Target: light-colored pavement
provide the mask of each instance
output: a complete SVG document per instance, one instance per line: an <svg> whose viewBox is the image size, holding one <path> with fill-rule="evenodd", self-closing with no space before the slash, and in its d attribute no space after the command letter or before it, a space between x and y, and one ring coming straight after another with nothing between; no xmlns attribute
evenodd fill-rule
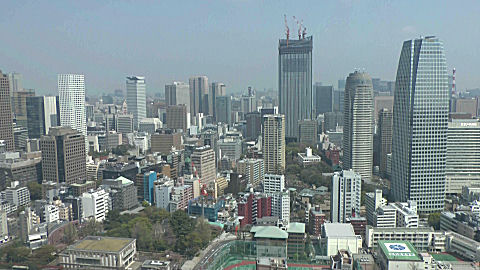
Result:
<svg viewBox="0 0 480 270"><path fill-rule="evenodd" d="M195 257L191 260L185 262L182 267L181 270L199 270L204 268L204 267L209 261L217 252L221 250L221 248L229 242L237 239L235 235L228 233L224 233L223 233L212 241L205 249L201 251L199 255Z"/></svg>

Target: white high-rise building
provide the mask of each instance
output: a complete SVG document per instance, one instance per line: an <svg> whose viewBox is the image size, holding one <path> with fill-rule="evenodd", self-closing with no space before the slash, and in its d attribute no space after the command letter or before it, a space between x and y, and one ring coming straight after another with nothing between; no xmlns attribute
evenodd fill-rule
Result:
<svg viewBox="0 0 480 270"><path fill-rule="evenodd" d="M44 212L45 222L47 223L51 223L59 221L60 217L59 216L59 209L56 205L50 204L46 205L45 204Z"/></svg>
<svg viewBox="0 0 480 270"><path fill-rule="evenodd" d="M374 119L373 110L373 89L371 77L367 73L356 71L348 75L346 82L344 98L344 116L343 139L343 169L352 169L364 179L371 179L372 175L373 157L373 123Z"/></svg>
<svg viewBox="0 0 480 270"><path fill-rule="evenodd" d="M476 119L452 119L452 121L448 123L447 146L446 171L446 193L451 194L460 194L462 191L462 187L476 185L480 184L480 157L478 153L480 153L480 122Z"/></svg>
<svg viewBox="0 0 480 270"><path fill-rule="evenodd" d="M59 104L60 108L60 126L67 126L80 132L85 137L85 146L87 153L88 151L87 130L86 125L85 98L85 82L84 75L74 74L59 74L58 77Z"/></svg>
<svg viewBox="0 0 480 270"><path fill-rule="evenodd" d="M130 114L133 114L134 125L134 129L137 130L139 122L146 117L146 90L145 77L141 76L132 76L127 78L126 82L127 96L127 109Z"/></svg>
<svg viewBox="0 0 480 270"><path fill-rule="evenodd" d="M250 159L246 159L240 160L237 164L237 172L244 175L248 179L248 183L254 186L256 186L263 182L264 178L264 160L262 159L258 159L248 158Z"/></svg>
<svg viewBox="0 0 480 270"><path fill-rule="evenodd" d="M447 67L443 44L438 38L430 36L404 42L401 53L398 66L396 79L393 116L392 157L392 174L391 178L392 190L396 201L405 201L412 200L417 202L418 212L423 213L429 213L443 210L445 203L445 188L446 178L445 173L447 149L447 136L450 92L449 94Z"/></svg>
<svg viewBox="0 0 480 270"><path fill-rule="evenodd" d="M80 196L82 207L82 219L88 219L93 218L96 222L101 222L105 219L110 207L110 199L109 195L105 190L100 188L100 189L90 191L82 194L81 198Z"/></svg>
<svg viewBox="0 0 480 270"><path fill-rule="evenodd" d="M285 187L285 179L284 175L265 174L264 179L264 193L272 197L272 216L277 216L282 224L285 226L288 225L290 216L290 198L289 191Z"/></svg>
<svg viewBox="0 0 480 270"><path fill-rule="evenodd" d="M345 223L347 218L354 216L354 213L360 213L361 195L361 187L362 179L360 175L355 173L353 170L344 170L340 172L335 172L332 177L331 196L331 221L334 222Z"/></svg>

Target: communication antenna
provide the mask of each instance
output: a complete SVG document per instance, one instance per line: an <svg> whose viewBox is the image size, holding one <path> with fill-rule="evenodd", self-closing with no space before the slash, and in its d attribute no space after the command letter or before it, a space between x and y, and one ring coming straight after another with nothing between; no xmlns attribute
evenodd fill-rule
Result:
<svg viewBox="0 0 480 270"><path fill-rule="evenodd" d="M287 19L287 17L285 13L284 15L285 31L287 43L287 47L288 46L289 38L289 29Z"/></svg>

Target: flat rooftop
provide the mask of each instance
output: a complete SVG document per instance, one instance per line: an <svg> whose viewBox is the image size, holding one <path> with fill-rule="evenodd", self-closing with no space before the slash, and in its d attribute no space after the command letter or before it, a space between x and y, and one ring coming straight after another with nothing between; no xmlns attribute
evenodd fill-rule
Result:
<svg viewBox="0 0 480 270"><path fill-rule="evenodd" d="M326 237L356 237L354 230L352 225L348 223L326 223L324 224L323 224Z"/></svg>
<svg viewBox="0 0 480 270"><path fill-rule="evenodd" d="M379 241L378 244L382 252L388 260L399 261L420 261L421 259L417 252L410 242L406 241L399 241L394 240L390 241Z"/></svg>
<svg viewBox="0 0 480 270"><path fill-rule="evenodd" d="M125 238L107 237L93 236L89 236L69 247L69 249L78 250L96 251L111 252L119 252L132 242L136 240L132 238Z"/></svg>

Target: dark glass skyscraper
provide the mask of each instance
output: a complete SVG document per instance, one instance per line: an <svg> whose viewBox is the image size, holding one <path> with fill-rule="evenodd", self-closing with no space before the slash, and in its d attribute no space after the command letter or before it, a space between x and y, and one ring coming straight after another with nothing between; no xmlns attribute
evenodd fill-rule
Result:
<svg viewBox="0 0 480 270"><path fill-rule="evenodd" d="M279 107L280 113L285 115L286 137L297 137L298 131L298 120L312 119L312 106L313 102L312 89L312 59L313 37L309 36L298 40L291 40L283 39L279 40L278 76L279 82Z"/></svg>
<svg viewBox="0 0 480 270"><path fill-rule="evenodd" d="M41 138L42 135L47 135L50 127L57 126L59 122L58 105L58 101L57 97L53 96L36 96L32 97L26 97L26 111L28 119L27 123L28 135L30 139L37 138Z"/></svg>
<svg viewBox="0 0 480 270"><path fill-rule="evenodd" d="M422 213L429 213L443 210L445 203L445 176L449 101L448 78L446 61L443 44L437 37L426 37L404 42L399 61L396 78L393 117L392 158L392 191L397 201L403 201L412 200L417 202L418 211Z"/></svg>
<svg viewBox="0 0 480 270"><path fill-rule="evenodd" d="M320 84L315 84L314 88L315 94L315 111L316 115L334 111L333 110L333 106L334 94L333 86L323 86ZM316 116L315 114L314 117Z"/></svg>

